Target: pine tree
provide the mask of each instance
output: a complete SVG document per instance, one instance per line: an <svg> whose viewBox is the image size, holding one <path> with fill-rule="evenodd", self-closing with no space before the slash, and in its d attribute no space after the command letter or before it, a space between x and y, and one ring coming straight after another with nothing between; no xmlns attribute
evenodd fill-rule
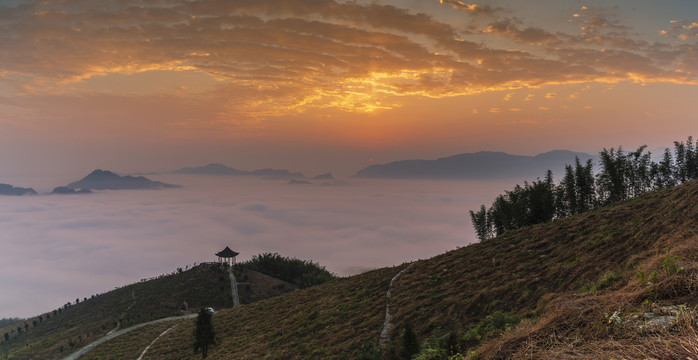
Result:
<svg viewBox="0 0 698 360"><path fill-rule="evenodd" d="M195 342L194 343L194 353L197 354L200 348L202 351L202 359L207 357L208 349L212 345L216 345L215 338L215 333L211 319L212 318L211 313L207 310L202 308L199 312L196 323L196 327L194 333Z"/></svg>
<svg viewBox="0 0 698 360"><path fill-rule="evenodd" d="M418 340L416 335L412 327L409 323L406 323L404 329L402 339L402 347L400 353L401 358L406 360L411 359L414 354L418 353L420 348Z"/></svg>

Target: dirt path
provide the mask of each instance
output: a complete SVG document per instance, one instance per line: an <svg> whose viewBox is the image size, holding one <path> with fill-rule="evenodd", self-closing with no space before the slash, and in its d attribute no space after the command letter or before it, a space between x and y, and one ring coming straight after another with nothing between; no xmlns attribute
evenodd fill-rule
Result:
<svg viewBox="0 0 698 360"><path fill-rule="evenodd" d="M413 263L408 266L399 272L391 279L388 290L386 294L386 301L385 318L383 328L380 334L379 341L379 347L383 348L386 346L390 339L389 333L393 326L391 322L390 305L392 294L394 282L407 270L415 263Z"/></svg>
<svg viewBox="0 0 698 360"><path fill-rule="evenodd" d="M157 340L168 332L172 329L176 327L178 325L175 325L167 329L163 332L150 343L143 351L140 355L137 360L141 360L144 358L143 357L149 349Z"/></svg>
<svg viewBox="0 0 698 360"><path fill-rule="evenodd" d="M233 307L235 307L239 305L239 301L237 284L236 279L234 275L232 266L228 267L228 271L231 285L232 296L233 300Z"/></svg>
<svg viewBox="0 0 698 360"><path fill-rule="evenodd" d="M64 360L77 360L81 356L93 349L97 346L107 341L129 332L148 325L171 321L181 320L186 319L198 317L198 313L188 314L188 315L173 317L164 318L151 321L144 323L139 324L126 328L116 331L112 332L97 340L83 347L74 353L62 359Z"/></svg>

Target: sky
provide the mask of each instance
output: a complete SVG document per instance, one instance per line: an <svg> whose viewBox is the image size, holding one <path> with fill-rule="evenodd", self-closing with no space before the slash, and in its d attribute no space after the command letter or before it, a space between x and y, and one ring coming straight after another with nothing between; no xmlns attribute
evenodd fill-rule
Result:
<svg viewBox="0 0 698 360"><path fill-rule="evenodd" d="M509 1L407 0L402 1L276 0L243 1L181 0L30 1L4 0L0 2L0 153L0 176L70 174L104 168L122 172L160 171L218 161L237 168L282 167L313 174L331 171L346 176L367 165L371 158L381 162L411 158L431 158L484 149L531 155L555 149L595 152L607 146L666 146L691 134L696 112L692 101L698 94L698 3L691 0L560 1L554 0Z"/></svg>
<svg viewBox="0 0 698 360"><path fill-rule="evenodd" d="M375 182L347 178L368 165L412 158L430 159L486 149L528 156L557 149L594 153L606 147L659 149L694 134L698 93L698 2L691 0L625 0L605 1L555 0L292 0L0 0L0 183L37 188L39 197L0 198L0 316L29 316L65 303L208 258L206 254L228 245L248 256L262 251L313 259L342 275L434 255L474 241L466 212L525 178L502 184L435 182ZM332 171L338 186L294 188L286 183L152 175L153 179L183 184L183 188L149 192L100 192L84 197L57 197L44 194L100 168L124 174L161 173L187 166L200 166L215 162L244 170L279 168L304 172L308 177Z"/></svg>

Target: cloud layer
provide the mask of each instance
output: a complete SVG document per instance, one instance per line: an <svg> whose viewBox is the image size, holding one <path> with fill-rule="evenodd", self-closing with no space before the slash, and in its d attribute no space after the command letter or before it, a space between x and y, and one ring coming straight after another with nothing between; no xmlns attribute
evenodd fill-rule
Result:
<svg viewBox="0 0 698 360"><path fill-rule="evenodd" d="M0 261L3 265L0 275L0 316L27 316L52 309L78 297L85 297L197 262L216 260L214 253L228 246L239 252L242 260L263 252L273 252L318 262L334 272L343 275L431 256L474 241L466 210L478 206L506 186L461 182L383 181L356 181L340 186L294 186L281 182L193 176L173 176L160 179L184 184L184 188L153 191L108 191L82 196L49 195L4 199L0 206L1 244Z"/></svg>

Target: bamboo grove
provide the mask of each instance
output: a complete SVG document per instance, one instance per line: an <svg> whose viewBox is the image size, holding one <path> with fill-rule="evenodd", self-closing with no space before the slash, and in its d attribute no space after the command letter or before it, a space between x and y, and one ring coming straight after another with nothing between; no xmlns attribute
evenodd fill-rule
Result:
<svg viewBox="0 0 698 360"><path fill-rule="evenodd" d="M514 189L496 197L490 208L482 205L479 211L469 211L477 237L482 241L510 230L578 214L603 206L630 199L647 192L675 186L698 177L698 148L690 135L686 142L674 142L673 154L669 148L665 149L662 159L658 162L653 162L645 144L633 152L626 152L619 148L604 149L599 154L598 174L594 174L594 165L591 159L582 164L577 157L574 165L566 165L564 176L558 184L554 184L552 171L548 170L542 180L540 178L531 183L525 182L523 186L517 184Z"/></svg>

